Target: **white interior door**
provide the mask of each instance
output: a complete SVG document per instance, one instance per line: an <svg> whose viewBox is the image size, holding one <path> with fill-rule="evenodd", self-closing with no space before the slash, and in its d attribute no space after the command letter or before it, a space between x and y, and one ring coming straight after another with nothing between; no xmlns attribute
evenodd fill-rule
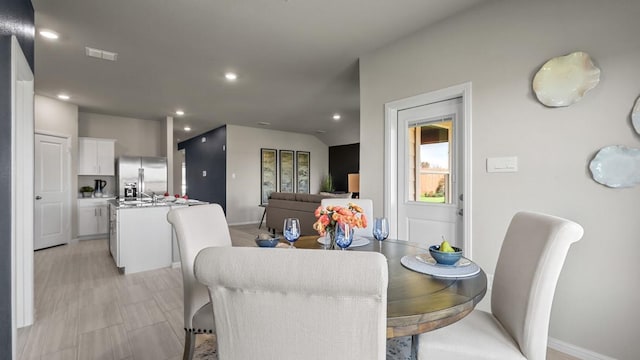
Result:
<svg viewBox="0 0 640 360"><path fill-rule="evenodd" d="M462 163L459 138L460 118L462 111L461 98L453 99L402 110L398 112L398 209L398 238L416 242L439 243L444 237L454 246L462 247L462 239L458 236L462 222L459 213L461 206L458 195L462 194L461 181L461 170L458 165Z"/></svg>
<svg viewBox="0 0 640 360"><path fill-rule="evenodd" d="M70 239L70 182L68 170L69 166L69 148L67 138L41 134L35 134L35 229L34 249L36 250L57 245L68 243Z"/></svg>
<svg viewBox="0 0 640 360"><path fill-rule="evenodd" d="M384 209L390 223L390 237L419 243L423 245L439 244L443 236L453 244L462 248L465 256L472 258L471 217L472 198L471 187L471 83L466 83L395 101L385 104L385 181Z"/></svg>

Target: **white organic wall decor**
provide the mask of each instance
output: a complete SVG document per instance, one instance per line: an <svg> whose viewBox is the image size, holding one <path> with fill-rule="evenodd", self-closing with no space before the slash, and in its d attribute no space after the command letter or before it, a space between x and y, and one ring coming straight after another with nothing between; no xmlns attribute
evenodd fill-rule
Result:
<svg viewBox="0 0 640 360"><path fill-rule="evenodd" d="M640 149L636 148L631 148L620 145L615 145L602 148L596 155L589 166L593 179L599 183L614 188L631 187L640 184Z"/></svg>
<svg viewBox="0 0 640 360"><path fill-rule="evenodd" d="M595 66L587 53L581 52L575 52L564 56L556 57L549 60L544 64L536 74L533 80L533 89L539 101L543 104L549 107L561 107L568 106L580 100L586 92L592 89L599 83L600 77L600 69Z"/></svg>
<svg viewBox="0 0 640 360"><path fill-rule="evenodd" d="M632 111L632 123L635 130L639 135L640 133L640 98L638 98Z"/></svg>

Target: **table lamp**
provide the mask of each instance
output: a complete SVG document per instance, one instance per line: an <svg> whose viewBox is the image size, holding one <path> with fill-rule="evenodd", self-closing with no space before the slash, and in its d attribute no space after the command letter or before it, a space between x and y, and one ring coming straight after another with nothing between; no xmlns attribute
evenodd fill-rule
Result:
<svg viewBox="0 0 640 360"><path fill-rule="evenodd" d="M353 198L359 198L359 183L360 185L359 173L350 173L352 174L348 174L348 192L352 193Z"/></svg>

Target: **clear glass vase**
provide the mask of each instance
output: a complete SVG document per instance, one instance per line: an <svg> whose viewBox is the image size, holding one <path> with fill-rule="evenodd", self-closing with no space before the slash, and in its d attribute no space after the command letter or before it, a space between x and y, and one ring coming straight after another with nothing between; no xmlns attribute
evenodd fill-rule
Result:
<svg viewBox="0 0 640 360"><path fill-rule="evenodd" d="M325 239L324 244L324 249L331 250L338 249L338 248L335 241L335 229L326 229Z"/></svg>

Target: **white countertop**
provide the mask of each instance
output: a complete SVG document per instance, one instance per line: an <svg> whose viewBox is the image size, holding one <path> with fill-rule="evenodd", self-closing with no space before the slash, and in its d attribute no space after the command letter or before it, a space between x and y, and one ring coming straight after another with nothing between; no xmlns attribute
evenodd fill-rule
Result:
<svg viewBox="0 0 640 360"><path fill-rule="evenodd" d="M162 198L154 203L153 201L147 199L143 200L129 200L121 201L113 199L108 202L115 205L117 209L145 208L155 207L176 206L189 206L207 204L209 203L193 199L190 199L182 201L166 201Z"/></svg>

